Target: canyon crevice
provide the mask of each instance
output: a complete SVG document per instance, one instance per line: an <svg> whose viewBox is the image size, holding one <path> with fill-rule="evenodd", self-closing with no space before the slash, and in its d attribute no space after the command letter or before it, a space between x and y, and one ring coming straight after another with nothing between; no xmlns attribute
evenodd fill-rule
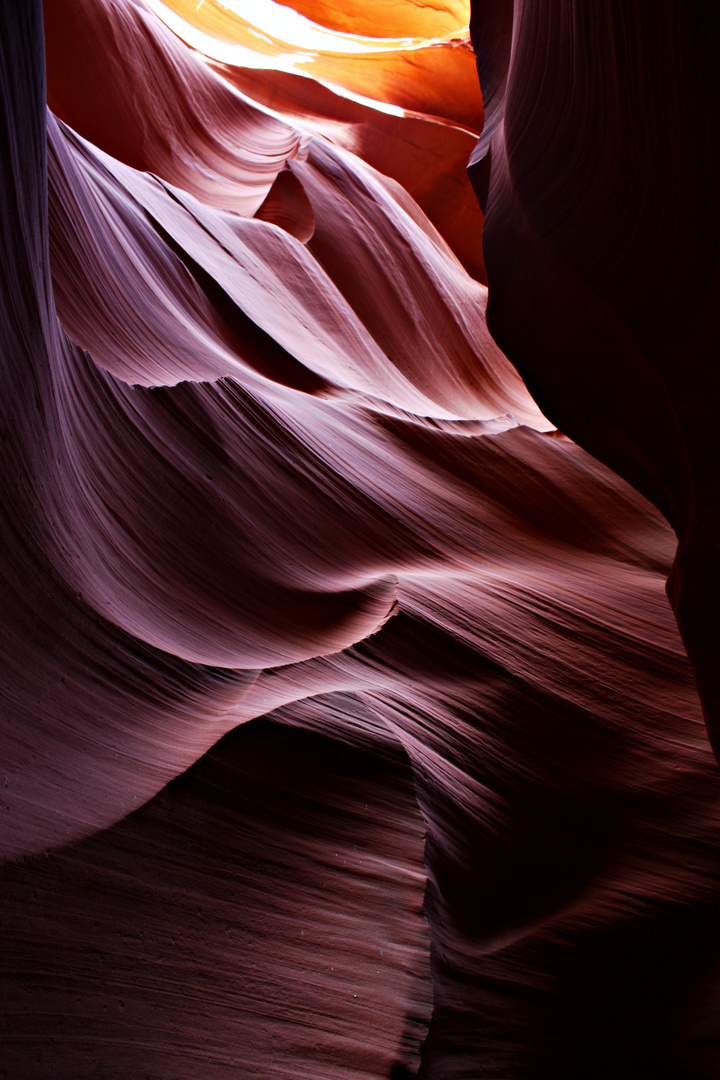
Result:
<svg viewBox="0 0 720 1080"><path fill-rule="evenodd" d="M720 816L717 635L715 389L720 225L712 19L699 5L487 0L467 5L269 3L174 0L0 0L0 346L1 562L0 681L0 1076L7 1080L352 1080L528 1080L621 1077L711 1080L720 1065Z"/></svg>

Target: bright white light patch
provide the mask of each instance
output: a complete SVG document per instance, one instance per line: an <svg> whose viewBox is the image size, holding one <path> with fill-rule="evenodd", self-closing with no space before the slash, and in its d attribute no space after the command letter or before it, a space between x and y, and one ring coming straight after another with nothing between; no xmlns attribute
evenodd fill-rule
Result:
<svg viewBox="0 0 720 1080"><path fill-rule="evenodd" d="M369 98L355 93L340 86L321 80L316 80L337 95L386 114L401 117L405 116L405 111L400 107L387 103Z"/></svg>
<svg viewBox="0 0 720 1080"><path fill-rule="evenodd" d="M335 32L315 24L291 8L269 0L221 0L222 6L240 16L245 22L271 35L277 40L297 48L315 52L353 54L388 51L414 44L406 40L386 39L367 39L354 35Z"/></svg>
<svg viewBox="0 0 720 1080"><path fill-rule="evenodd" d="M176 35L197 51L214 60L233 66L253 69L285 71L308 77L310 72L303 70L305 65L312 64L315 56L299 52L295 52L272 56L258 53L243 45L224 42L192 26L159 0L145 0L148 6ZM406 113L400 107L357 94L338 85L322 80L318 80L325 87L340 96L385 114L401 117ZM274 8L284 11L290 10L273 3ZM242 6L243 0L235 0L237 7ZM205 0L200 0L200 6Z"/></svg>
<svg viewBox="0 0 720 1080"><path fill-rule="evenodd" d="M270 56L256 52L242 45L225 42L203 32L188 23L159 0L145 0L148 7L180 38L193 48L214 60L233 66L255 69L265 69L293 72L295 64L312 63L314 56L297 53Z"/></svg>

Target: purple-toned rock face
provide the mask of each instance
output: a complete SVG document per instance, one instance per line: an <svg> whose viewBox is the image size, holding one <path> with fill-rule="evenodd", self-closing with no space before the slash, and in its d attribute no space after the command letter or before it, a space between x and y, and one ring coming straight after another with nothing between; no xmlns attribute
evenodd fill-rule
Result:
<svg viewBox="0 0 720 1080"><path fill-rule="evenodd" d="M0 1079L5 1080L570 1080L613 1077L712 1080L720 1067L720 786L695 683L665 591L667 577L712 734L715 730L714 368L718 219L710 29L692 6L487 2L472 14L487 121L469 173L487 212L482 260L481 215L464 167L484 120L461 0L432 5L307 1L288 8L131 0L1 0L0 121L0 529Z"/></svg>
<svg viewBox="0 0 720 1080"><path fill-rule="evenodd" d="M547 414L567 433L646 494L675 526L680 543L669 590L699 684L711 737L720 750L720 708L718 532L717 356L720 327L720 157L718 153L720 84L716 53L718 26L712 7L696 3L621 4L608 0L590 6L579 0L492 0L473 4L472 32L486 105L486 126L470 170L487 214L483 241L489 281L488 323L495 338L519 370Z"/></svg>

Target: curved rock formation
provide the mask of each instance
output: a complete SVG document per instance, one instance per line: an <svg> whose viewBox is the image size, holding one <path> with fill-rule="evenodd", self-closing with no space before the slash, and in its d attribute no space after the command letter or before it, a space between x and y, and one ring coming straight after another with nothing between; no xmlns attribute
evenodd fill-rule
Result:
<svg viewBox="0 0 720 1080"><path fill-rule="evenodd" d="M473 32L488 121L471 170L488 218L483 242L492 297L488 317L493 335L523 375L540 404L561 428L646 493L676 528L681 543L669 588L700 688L711 737L718 750L718 636L716 626L717 481L714 410L717 394L717 364L720 222L715 194L718 184L718 82L714 58L715 14L700 4L667 3L651 9L605 1L591 10L581 3L503 1L474 6Z"/></svg>
<svg viewBox="0 0 720 1080"><path fill-rule="evenodd" d="M477 100L454 91L468 80L461 5L393 8L381 32L398 36L394 51L370 40L363 64L319 56L315 82L281 60L283 39L268 35L255 68L233 66L229 53L204 59L140 0L46 0L47 103L40 4L2 3L0 358L2 366L2 720L0 1076L47 1078L430 1078L714 1075L718 943L718 780L692 676L664 591L676 541L665 519L628 479L673 517L662 493L684 490L638 451L623 480L548 422L486 328L477 214L452 172L469 146ZM528 349L552 382L552 337L537 337L538 298L554 279L533 280L533 250L515 237L516 209L497 108L510 92L507 9L487 4L478 42L488 34L488 130L494 137L487 240L493 330L512 354ZM297 11L338 34L369 34L377 6L302 4ZM235 10L172 5L233 49L254 32ZM643 413L619 401L626 449L652 437ZM341 87L394 106L397 72L410 116L339 96ZM528 373L564 431L576 432L559 401ZM454 77L430 88L423 53ZM587 313L574 283L566 301L579 327Z"/></svg>

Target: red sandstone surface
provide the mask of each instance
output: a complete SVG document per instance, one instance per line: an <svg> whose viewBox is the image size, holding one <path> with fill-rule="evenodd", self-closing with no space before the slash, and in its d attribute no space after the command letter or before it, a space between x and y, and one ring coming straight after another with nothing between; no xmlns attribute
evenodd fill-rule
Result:
<svg viewBox="0 0 720 1080"><path fill-rule="evenodd" d="M532 1080L618 1077L711 1080L720 1068L720 779L708 737L717 733L715 371L718 305L717 127L710 18L695 6L488 0L473 7L471 52L464 3L259 4L146 0L2 0L0 35L0 452L2 459L0 658L0 1076L5 1080L409 1080Z"/></svg>

